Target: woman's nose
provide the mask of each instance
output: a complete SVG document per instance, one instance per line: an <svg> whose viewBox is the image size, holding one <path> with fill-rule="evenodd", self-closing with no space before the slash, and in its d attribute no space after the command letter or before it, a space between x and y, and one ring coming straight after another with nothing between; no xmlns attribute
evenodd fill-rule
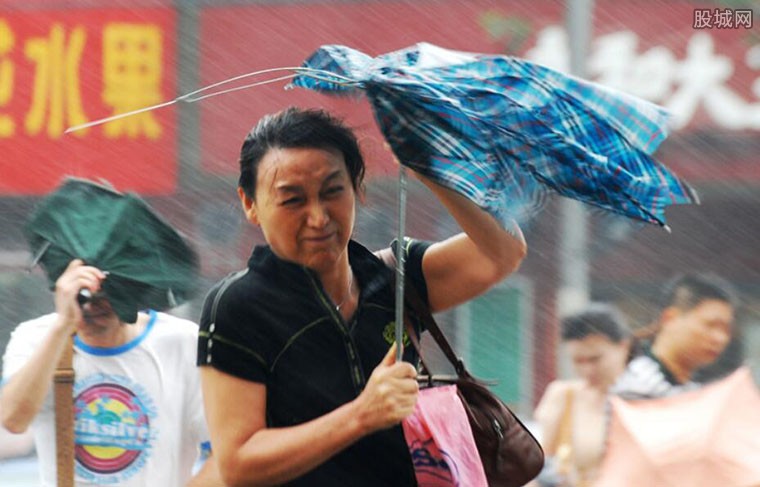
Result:
<svg viewBox="0 0 760 487"><path fill-rule="evenodd" d="M316 203L311 205L308 210L307 220L307 224L312 227L319 228L324 227L329 221L329 214L326 208L322 204Z"/></svg>

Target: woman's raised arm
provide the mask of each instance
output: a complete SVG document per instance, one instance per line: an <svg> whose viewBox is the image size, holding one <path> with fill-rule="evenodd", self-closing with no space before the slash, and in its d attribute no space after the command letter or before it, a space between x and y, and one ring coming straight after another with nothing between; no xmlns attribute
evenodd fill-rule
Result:
<svg viewBox="0 0 760 487"><path fill-rule="evenodd" d="M446 208L462 229L462 233L432 245L424 254L422 266L427 285L429 302L433 312L442 311L467 301L481 294L516 270L527 253L527 245L519 228L515 225L513 234L503 229L496 219L463 196L435 183L423 176L417 175L422 182L430 189Z"/></svg>

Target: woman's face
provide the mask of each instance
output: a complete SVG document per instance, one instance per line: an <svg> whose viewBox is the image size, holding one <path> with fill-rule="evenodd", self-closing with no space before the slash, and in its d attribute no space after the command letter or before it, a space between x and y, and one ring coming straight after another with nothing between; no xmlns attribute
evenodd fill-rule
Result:
<svg viewBox="0 0 760 487"><path fill-rule="evenodd" d="M260 226L266 240L276 255L283 259L301 264L320 272L331 268L345 252L353 229L355 213L355 195L343 156L339 151L313 148L275 148L268 151L258 165L255 200L251 201L239 189L239 194L248 220Z"/></svg>
<svg viewBox="0 0 760 487"><path fill-rule="evenodd" d="M566 341L566 347L576 372L579 376L591 386L599 388L605 388L612 384L625 367L629 349L628 339L618 343L601 334L588 335L582 339L570 340Z"/></svg>

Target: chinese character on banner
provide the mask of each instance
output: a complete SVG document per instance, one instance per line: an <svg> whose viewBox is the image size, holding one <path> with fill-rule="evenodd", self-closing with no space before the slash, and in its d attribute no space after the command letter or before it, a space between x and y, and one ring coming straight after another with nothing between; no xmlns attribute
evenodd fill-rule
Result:
<svg viewBox="0 0 760 487"><path fill-rule="evenodd" d="M109 23L103 29L103 101L113 109L113 116L160 103L162 99L161 90L162 60L162 39L160 30L156 25L125 23ZM130 138L136 138L143 135L149 139L158 139L161 135L162 129L153 112L149 111L110 122L104 125L104 134L109 138L117 138L125 135Z"/></svg>
<svg viewBox="0 0 760 487"><path fill-rule="evenodd" d="M671 128L683 129L694 122L701 112L719 127L734 130L760 130L760 106L753 91L747 89L748 99L731 84L732 77L739 68L739 61L721 52L712 33L705 31L696 32L686 42L684 55L680 58L669 48L664 45L658 45L640 53L640 34L626 29L599 36L594 40L588 61L588 74L591 79L605 85L663 105L671 113ZM558 35L559 27L550 25L538 32L535 47L525 52L528 59L559 69L567 65L566 37ZM744 82L747 86L760 83L760 79L753 76L751 82L745 78ZM759 51L747 51L747 57L753 52Z"/></svg>
<svg viewBox="0 0 760 487"><path fill-rule="evenodd" d="M34 76L31 106L25 117L25 130L29 135L39 135L44 128L51 139L60 138L67 126L82 124L87 122L82 106L79 78L79 68L86 35L83 28L73 28L67 44L63 25L55 23L51 28L48 36L27 39L24 48L25 55L34 65ZM84 136L83 130L78 136Z"/></svg>
<svg viewBox="0 0 760 487"><path fill-rule="evenodd" d="M175 12L172 7L140 8L49 8L1 9L0 18L0 195L43 195L57 187L64 175L107 181L120 190L147 195L170 195L177 187L176 114L172 107L120 119L114 123L89 126L91 122L132 111L176 96L175 45Z"/></svg>
<svg viewBox="0 0 760 487"><path fill-rule="evenodd" d="M7 23L4 19L0 19L0 109L7 106L12 97L14 78L14 69L12 61L8 56L14 47L15 41L14 35ZM5 138L10 137L14 134L15 128L15 124L11 116L0 112L0 138Z"/></svg>

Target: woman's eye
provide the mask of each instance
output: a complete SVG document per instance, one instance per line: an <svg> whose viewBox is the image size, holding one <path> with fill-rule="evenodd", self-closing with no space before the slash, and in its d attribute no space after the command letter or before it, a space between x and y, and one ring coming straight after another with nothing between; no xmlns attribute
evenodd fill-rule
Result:
<svg viewBox="0 0 760 487"><path fill-rule="evenodd" d="M283 206L293 206L297 204L301 201L301 198L290 198L281 202L282 207Z"/></svg>
<svg viewBox="0 0 760 487"><path fill-rule="evenodd" d="M336 186L334 187L328 188L325 192L325 194L329 196L338 194L342 192L344 188L343 186Z"/></svg>

